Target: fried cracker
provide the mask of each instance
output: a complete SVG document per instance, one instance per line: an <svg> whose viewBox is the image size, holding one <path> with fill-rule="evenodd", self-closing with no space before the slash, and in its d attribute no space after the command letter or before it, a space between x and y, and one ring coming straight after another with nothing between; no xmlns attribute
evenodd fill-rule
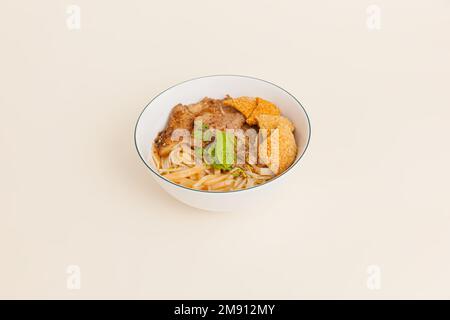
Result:
<svg viewBox="0 0 450 320"><path fill-rule="evenodd" d="M292 131L281 126L279 136L279 171L280 173L286 170L294 161L297 155L297 147L296 143L295 138Z"/></svg>
<svg viewBox="0 0 450 320"><path fill-rule="evenodd" d="M260 128L267 129L273 129L278 128L285 127L291 131L292 133L294 130L294 126L291 121L286 118L282 116L271 115L265 114L260 114L255 117L258 124Z"/></svg>
<svg viewBox="0 0 450 320"><path fill-rule="evenodd" d="M268 101L258 97L256 99L256 107L248 118L246 122L250 125L255 125L257 122L256 117L259 115L263 114L274 115L279 116L281 113L278 107L274 104Z"/></svg>
<svg viewBox="0 0 450 320"><path fill-rule="evenodd" d="M246 119L248 118L256 107L256 100L255 98L247 97L243 96L243 97L236 98L232 98L224 100L223 103L225 106L229 106L234 108L240 112L244 115Z"/></svg>
<svg viewBox="0 0 450 320"><path fill-rule="evenodd" d="M261 162L265 164L276 174L283 172L293 163L297 155L297 147L294 135L293 134L293 125L289 120L281 116L259 115L257 118L261 129L266 129L268 132L266 141L262 141L258 153ZM272 134L276 134L274 130L278 130L278 158L274 155L272 156L272 145ZM263 150L267 145L267 153L263 153Z"/></svg>

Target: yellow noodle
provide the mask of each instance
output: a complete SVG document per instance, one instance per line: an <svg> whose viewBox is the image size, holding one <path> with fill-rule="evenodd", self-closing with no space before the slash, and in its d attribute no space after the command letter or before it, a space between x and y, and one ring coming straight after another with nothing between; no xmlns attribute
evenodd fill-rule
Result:
<svg viewBox="0 0 450 320"><path fill-rule="evenodd" d="M202 169L202 167L194 167L192 168L191 168L175 172L171 173L165 175L166 178L171 180L189 177L189 176L194 175L201 171Z"/></svg>
<svg viewBox="0 0 450 320"><path fill-rule="evenodd" d="M176 183L186 187L201 190L206 190L214 192L238 190L251 187L265 182L273 178L273 175L267 175L269 169L265 166L258 166L246 164L236 167L229 171L224 171L207 166L201 165L202 166L195 165L194 156L194 151L185 144L179 143L166 148L164 151L167 155L161 157L154 148L153 159L155 166L164 177Z"/></svg>
<svg viewBox="0 0 450 320"><path fill-rule="evenodd" d="M210 176L211 178L202 183L205 184L203 185L210 186L214 184L222 181L228 178L230 176L226 174L221 174L223 175L215 176Z"/></svg>
<svg viewBox="0 0 450 320"><path fill-rule="evenodd" d="M159 155L155 148L153 146L152 151L152 157L156 168L159 169L160 169L161 165L161 160Z"/></svg>
<svg viewBox="0 0 450 320"><path fill-rule="evenodd" d="M174 146L173 145L169 145L167 146L162 146L159 150L159 155L163 157L168 155L172 150Z"/></svg>
<svg viewBox="0 0 450 320"><path fill-rule="evenodd" d="M246 182L246 179L242 178L240 181L236 181L235 186L236 184L236 189L240 189L243 188Z"/></svg>
<svg viewBox="0 0 450 320"><path fill-rule="evenodd" d="M226 188L230 188L233 182L226 180L228 181L224 181L211 185L210 188L212 190L216 190Z"/></svg>
<svg viewBox="0 0 450 320"><path fill-rule="evenodd" d="M210 179L211 175L208 174L198 180L194 185L194 187L200 187L203 183L205 181L209 179Z"/></svg>
<svg viewBox="0 0 450 320"><path fill-rule="evenodd" d="M190 168L186 166L179 166L177 167L173 167L165 169L159 169L159 172L162 173L167 173L180 171L186 169Z"/></svg>
<svg viewBox="0 0 450 320"><path fill-rule="evenodd" d="M174 183L175 182L182 185L186 187L192 188L196 181L188 178L181 178L179 179L174 179Z"/></svg>

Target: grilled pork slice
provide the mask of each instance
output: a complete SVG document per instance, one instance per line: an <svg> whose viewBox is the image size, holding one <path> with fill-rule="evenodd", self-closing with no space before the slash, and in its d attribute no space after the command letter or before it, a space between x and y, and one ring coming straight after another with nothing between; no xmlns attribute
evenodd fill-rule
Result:
<svg viewBox="0 0 450 320"><path fill-rule="evenodd" d="M199 112L197 114L196 120L200 120L206 125L210 128L221 130L228 129L241 129L245 122L245 117L238 111L231 107L223 105L223 100L219 100L209 99L205 101L205 98L203 103L207 105Z"/></svg>
<svg viewBox="0 0 450 320"><path fill-rule="evenodd" d="M190 131L193 129L195 115L188 110L188 107L181 104L177 104L171 111L167 125L165 129L159 133L155 141L156 147L161 157L167 155L170 150L172 145L178 141L172 141L172 135L175 129L186 129Z"/></svg>
<svg viewBox="0 0 450 320"><path fill-rule="evenodd" d="M233 108L223 104L223 100L217 99L206 98L197 103L186 105L178 104L172 109L166 128L160 132L155 140L155 145L160 156L166 156L172 148L173 144L178 142L172 140L172 134L177 129L186 129L192 132L194 125L194 120L201 120L203 124L212 129L224 130L225 129L240 129L245 123L245 118L240 112Z"/></svg>

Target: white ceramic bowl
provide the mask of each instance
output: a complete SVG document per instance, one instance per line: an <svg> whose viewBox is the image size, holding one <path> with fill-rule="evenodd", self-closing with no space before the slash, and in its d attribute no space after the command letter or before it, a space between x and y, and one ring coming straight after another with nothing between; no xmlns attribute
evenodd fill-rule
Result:
<svg viewBox="0 0 450 320"><path fill-rule="evenodd" d="M310 123L306 111L295 97L280 87L267 81L251 77L234 75L216 75L197 78L183 82L167 89L155 97L144 109L138 119L135 130L135 144L140 157L152 173L152 175L165 191L178 200L190 206L209 211L231 211L243 209L247 206L256 207L262 198L269 199L273 197L275 189L290 187L279 182L287 175L291 173L298 167L299 161L305 152L310 141ZM270 182L247 189L227 192L213 192L194 190L176 184L166 179L156 171L151 155L152 143L157 135L166 125L172 107L179 103L186 104L197 102L206 96L212 98L222 99L226 94L236 97L243 96L259 96L276 104L281 110L283 115L289 118L295 126L295 136L298 146L298 152L297 157L293 164L283 173Z"/></svg>

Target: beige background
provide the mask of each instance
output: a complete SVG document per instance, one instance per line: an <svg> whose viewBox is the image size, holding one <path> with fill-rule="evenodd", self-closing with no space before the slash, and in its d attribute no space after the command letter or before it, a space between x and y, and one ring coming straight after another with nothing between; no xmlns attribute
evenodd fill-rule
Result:
<svg viewBox="0 0 450 320"><path fill-rule="evenodd" d="M100 1L82 0L60 1L32 1L2 0L0 18L0 298L423 298L450 298L450 259L449 150L450 4L449 0L417 1L286 1L263 0L241 1ZM277 83L296 95L308 110L312 123L312 142L299 170L285 182L291 184L283 198L273 200L271 207L257 207L254 211L217 214L197 211L173 200L160 189L138 157L133 144L134 123L143 107L156 94L175 83L198 76L225 73L251 75ZM381 9L381 31L370 31L366 25L366 7L376 3ZM81 7L81 31L66 28L66 6L73 3ZM81 290L66 289L66 267L73 264L81 267ZM381 267L381 289L370 291L366 285L368 265Z"/></svg>

